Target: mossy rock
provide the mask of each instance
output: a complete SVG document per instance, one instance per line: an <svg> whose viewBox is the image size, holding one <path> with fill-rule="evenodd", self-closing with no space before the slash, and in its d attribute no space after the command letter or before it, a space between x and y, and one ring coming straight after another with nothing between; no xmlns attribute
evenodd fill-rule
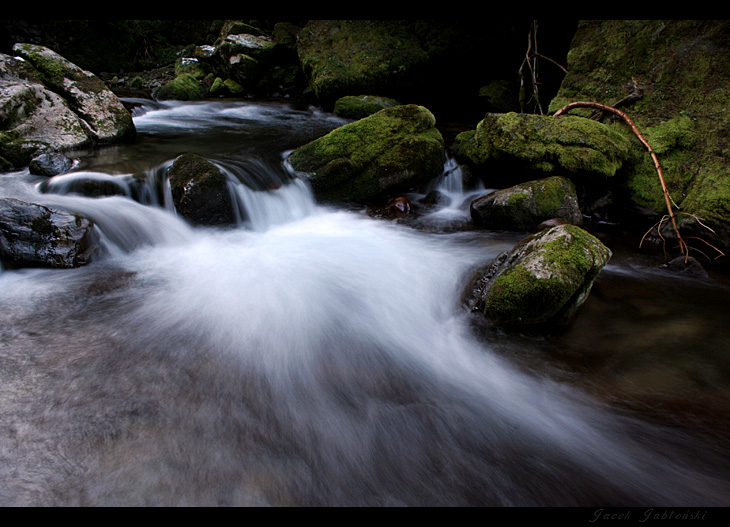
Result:
<svg viewBox="0 0 730 527"><path fill-rule="evenodd" d="M310 20L298 35L298 52L303 70L315 95L324 105L331 105L340 97L353 93L384 93L395 88L406 79L409 73L427 63L429 55L417 38L412 26L408 21L386 20Z"/></svg>
<svg viewBox="0 0 730 527"><path fill-rule="evenodd" d="M541 115L510 113L501 114L488 113L474 130L463 132L456 137L453 151L458 158L481 172L509 171L519 174L548 174L559 172L574 177L598 176L604 178L614 176L631 154L631 143L628 138L605 125L589 119L572 116L556 117Z"/></svg>
<svg viewBox="0 0 730 527"><path fill-rule="evenodd" d="M360 119L366 117L383 109L401 104L397 100L386 97L366 95L358 96L346 96L342 97L335 102L334 109L335 115L347 119Z"/></svg>
<svg viewBox="0 0 730 527"><path fill-rule="evenodd" d="M574 184L567 178L559 176L552 177L528 182L505 189L499 190L475 200L470 204L470 213L473 220L478 225L493 228L520 229L530 229L547 220L558 218L575 225L582 225L582 217Z"/></svg>
<svg viewBox="0 0 730 527"><path fill-rule="evenodd" d="M302 173L308 179L317 198L326 201L355 202L363 203L386 194L408 190L431 180L442 171L445 159L445 147L443 138L435 126L435 118L428 109L417 105L401 105L382 110L372 115L336 129L324 136L298 148L292 153L289 159L294 170Z"/></svg>
<svg viewBox="0 0 730 527"><path fill-rule="evenodd" d="M164 85L157 89L154 93L155 98L159 100L197 100L204 99L208 93L208 89L203 83L190 73L182 73Z"/></svg>
<svg viewBox="0 0 730 527"><path fill-rule="evenodd" d="M568 72L557 95L550 104L549 112L554 112L568 103L581 100L613 105L632 92L637 95L634 103L620 107L633 121L656 152L669 192L682 211L681 222L697 223L691 215L697 216L720 235L722 247L730 247L730 184L726 169L730 164L730 115L725 110L730 94L730 20L589 20L580 22L568 55ZM629 164L624 185L634 211L646 217L645 225L651 225L667 212L656 170L645 148L635 141L636 161ZM628 126L606 115L604 121L615 121L614 129L628 137L634 136ZM587 116L592 110L572 110L571 114ZM711 232L702 227L703 237Z"/></svg>
<svg viewBox="0 0 730 527"><path fill-rule="evenodd" d="M579 308L587 299L595 280L612 255L610 249L594 236L577 226L566 224L547 229L526 238L511 250L501 254L474 287L468 300L469 307L498 325L506 327L536 327L548 325L564 325L569 323Z"/></svg>

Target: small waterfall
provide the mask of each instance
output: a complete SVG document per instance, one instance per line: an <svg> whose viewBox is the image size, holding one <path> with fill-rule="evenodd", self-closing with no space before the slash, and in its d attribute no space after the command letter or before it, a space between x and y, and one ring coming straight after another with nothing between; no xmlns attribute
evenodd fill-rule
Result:
<svg viewBox="0 0 730 527"><path fill-rule="evenodd" d="M292 176L281 167L276 167L256 157L241 160L216 163L227 176L229 180L229 189L240 225L254 231L264 231L273 226L301 219L313 213L316 209L316 204L310 188L302 179Z"/></svg>
<svg viewBox="0 0 730 527"><path fill-rule="evenodd" d="M422 227L439 230L462 227L470 221L469 205L472 200L488 192L480 180L468 186L465 184L462 168L451 156L447 156L442 174L426 187L423 194L418 195L416 199L423 199L430 196L437 202L435 208L417 220L415 224Z"/></svg>

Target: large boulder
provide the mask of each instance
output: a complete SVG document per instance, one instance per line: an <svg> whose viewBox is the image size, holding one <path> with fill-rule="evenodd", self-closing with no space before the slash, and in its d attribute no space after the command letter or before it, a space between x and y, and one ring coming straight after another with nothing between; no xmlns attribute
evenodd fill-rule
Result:
<svg viewBox="0 0 730 527"><path fill-rule="evenodd" d="M178 213L193 224L213 226L220 225L231 225L236 223L236 216L234 204L231 198L227 177L217 165L196 154L183 154L174 160L168 171L173 202Z"/></svg>
<svg viewBox="0 0 730 527"><path fill-rule="evenodd" d="M88 136L96 143L105 144L130 139L136 134L131 114L112 91L108 89L102 80L92 73L77 66L47 47L37 45L20 43L13 46L13 51L32 65L41 75L45 86L62 96L74 111Z"/></svg>
<svg viewBox="0 0 730 527"><path fill-rule="evenodd" d="M559 176L554 176L520 184L509 188L496 191L476 199L470 203L470 214L476 224L491 228L526 229L533 228L544 221L556 218L575 225L582 225L582 214L579 207L575 187L569 179Z"/></svg>
<svg viewBox="0 0 730 527"><path fill-rule="evenodd" d="M310 20L299 34L298 51L303 70L315 95L326 105L332 105L339 97L354 93L382 93L398 91L400 85L409 82L409 75L426 65L430 56L407 21L349 20Z"/></svg>
<svg viewBox="0 0 730 527"><path fill-rule="evenodd" d="M556 97L552 100L549 109L551 113L574 101L592 101L617 106L630 117L656 153L670 194L681 209L679 220L681 230L695 234L726 249L730 246L730 179L726 175L730 162L730 113L722 110L730 98L730 20L586 20L580 22L568 55L567 74ZM654 164L644 146L635 141L636 161L628 166L623 186L636 223L644 230L666 214L666 206ZM633 131L617 120L611 127L632 139ZM588 117L593 113L593 109L571 110L571 115ZM714 257L714 250L698 242L696 247ZM610 113L600 117L606 122L615 118ZM713 228L717 237L698 222Z"/></svg>
<svg viewBox="0 0 730 527"><path fill-rule="evenodd" d="M72 268L87 264L96 249L93 224L87 219L76 214L10 198L1 198L0 203L0 256L3 266L16 267L37 267Z"/></svg>
<svg viewBox="0 0 730 527"><path fill-rule="evenodd" d="M475 130L463 132L456 137L453 150L456 157L471 167L476 173L490 174L497 179L510 180L517 178L523 180L532 179L537 175L549 175L558 172L577 180L592 177L603 179L614 176L631 156L631 143L628 138L608 126L586 118L557 118L550 116L509 112L505 114L488 114L477 125Z"/></svg>
<svg viewBox="0 0 730 527"><path fill-rule="evenodd" d="M365 118L335 129L326 135L296 149L289 158L292 168L307 177L317 198L327 201L364 202L393 193L405 191L429 181L443 171L445 156L444 139L435 127L435 118L427 108L415 105L401 105L382 110Z"/></svg>
<svg viewBox="0 0 730 527"><path fill-rule="evenodd" d="M19 167L28 165L31 159L43 153L62 151L98 144L112 143L132 139L136 133L130 113L98 77L77 67L48 48L26 44L15 44L16 57L0 54L0 155L10 166Z"/></svg>
<svg viewBox="0 0 730 527"><path fill-rule="evenodd" d="M601 241L579 227L566 224L547 229L526 238L511 250L503 253L497 258L478 281L470 286L468 305L472 311L479 312L496 324L507 327L530 327L567 324L587 298L595 280L612 255L611 251Z"/></svg>

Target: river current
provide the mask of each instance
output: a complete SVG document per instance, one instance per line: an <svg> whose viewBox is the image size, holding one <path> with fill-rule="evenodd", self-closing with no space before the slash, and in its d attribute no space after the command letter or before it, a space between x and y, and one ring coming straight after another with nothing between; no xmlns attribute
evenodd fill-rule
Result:
<svg viewBox="0 0 730 527"><path fill-rule="evenodd" d="M446 159L443 176L430 184L449 199L410 224L370 216L366 211L316 203L306 183L286 169L290 150L346 122L330 114L295 104L247 101L178 103L135 102L136 143L71 154L79 160L71 173L48 180L23 170L0 175L0 197L13 197L85 214L99 227L101 250L92 264L74 270L0 270L0 506L18 505L529 506L629 506L706 507L730 504L729 355L730 289L722 278L689 278L660 269L637 249L613 245L614 255L570 329L548 335L503 333L481 324L466 312L460 299L471 275L524 235L468 229L468 200L486 190L463 187L458 166ZM240 210L240 224L232 228L192 227L175 214L164 172L176 155L188 152L204 155L226 170ZM114 197L85 197L72 191L79 177L111 181L122 190Z"/></svg>

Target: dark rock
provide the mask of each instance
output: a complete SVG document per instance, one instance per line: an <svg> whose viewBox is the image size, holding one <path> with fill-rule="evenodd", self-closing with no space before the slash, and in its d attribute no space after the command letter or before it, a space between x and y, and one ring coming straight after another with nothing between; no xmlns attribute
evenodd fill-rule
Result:
<svg viewBox="0 0 730 527"><path fill-rule="evenodd" d="M672 271L684 273L691 276L704 278L708 278L709 275L702 265L693 257L678 256L667 263L667 268Z"/></svg>
<svg viewBox="0 0 730 527"><path fill-rule="evenodd" d="M64 155L59 153L50 153L46 154L42 154L32 159L29 165L29 170L31 174L50 177L68 172L73 167L73 161Z"/></svg>
<svg viewBox="0 0 730 527"><path fill-rule="evenodd" d="M82 266L90 262L91 257L97 248L93 241L95 237L93 224L87 219L79 215L9 198L2 198L0 202L0 258L4 266L15 267L38 267L71 268Z"/></svg>
<svg viewBox="0 0 730 527"><path fill-rule="evenodd" d="M174 205L178 213L194 224L205 225L231 225L236 223L236 216L233 202L230 195L227 177L218 166L200 156L193 154L184 154L175 159L168 172Z"/></svg>

